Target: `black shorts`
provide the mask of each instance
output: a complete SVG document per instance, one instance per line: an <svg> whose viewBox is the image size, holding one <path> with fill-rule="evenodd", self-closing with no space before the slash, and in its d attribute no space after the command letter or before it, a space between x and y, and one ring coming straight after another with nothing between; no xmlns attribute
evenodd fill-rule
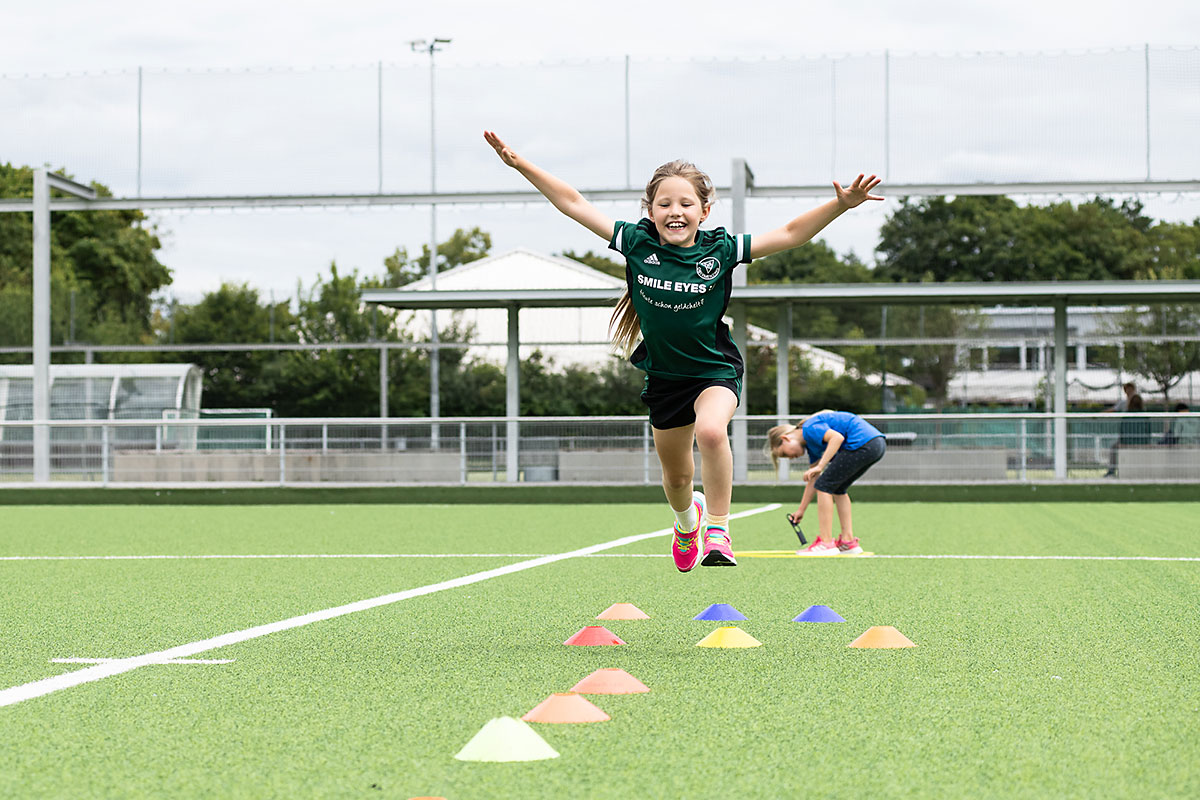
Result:
<svg viewBox="0 0 1200 800"><path fill-rule="evenodd" d="M654 428L662 430L686 426L695 422L695 413L694 404L699 395L706 389L712 386L723 386L730 389L740 401L741 379L707 379L671 380L647 376L646 384L641 395L642 402L648 407L650 420Z"/></svg>
<svg viewBox="0 0 1200 800"><path fill-rule="evenodd" d="M868 469L882 458L886 450L885 438L881 436L870 440L856 450L839 450L816 481L815 486L816 490L836 495L845 495L850 485L864 474Z"/></svg>

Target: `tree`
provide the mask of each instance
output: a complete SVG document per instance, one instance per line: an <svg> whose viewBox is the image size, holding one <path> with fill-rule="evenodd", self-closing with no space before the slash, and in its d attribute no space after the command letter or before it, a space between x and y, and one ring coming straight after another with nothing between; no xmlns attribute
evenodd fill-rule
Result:
<svg viewBox="0 0 1200 800"><path fill-rule="evenodd" d="M217 291L206 293L198 304L177 307L172 319L173 337L177 343L262 343L273 339L293 343L297 338L294 328L295 321L286 301L274 304L262 304L257 290L246 284L223 283ZM224 352L199 351L187 355L204 371L204 405L213 408L249 407L276 407L289 392L281 382L286 354L278 351L232 351ZM178 360L179 353L165 354L169 360Z"/></svg>
<svg viewBox="0 0 1200 800"><path fill-rule="evenodd" d="M1157 223L1147 231L1147 241L1151 252L1150 263L1143 277L1148 278L1152 275L1170 275L1177 278L1190 279L1200 278L1200 218L1190 223Z"/></svg>
<svg viewBox="0 0 1200 800"><path fill-rule="evenodd" d="M1200 368L1200 342L1193 340L1181 341L1182 337L1200 336L1200 305L1160 303L1144 308L1130 307L1120 314L1108 327L1117 337L1159 337L1149 341L1127 341L1124 346L1125 359L1124 364L1133 373L1147 379L1162 395L1165 408L1170 408L1170 390L1188 374ZM1140 277L1148 279L1180 279L1186 267L1178 265L1165 265L1160 268L1147 268Z"/></svg>
<svg viewBox="0 0 1200 800"><path fill-rule="evenodd" d="M1142 204L1131 200L1118 205L1110 199L1097 198L1077 206L1068 202L1021 207L1005 196L962 196L954 198L937 197L915 200L906 198L880 229L878 276L884 280L901 282L928 281L1101 280L1132 279L1149 264L1152 255L1147 238L1153 221L1142 213Z"/></svg>
<svg viewBox="0 0 1200 800"><path fill-rule="evenodd" d="M471 230L456 229L450 238L437 246L438 254L437 271L440 273L488 255L492 246L491 235L474 226ZM397 288L427 277L429 264L429 245L423 245L421 256L410 258L406 248L398 248L384 260L385 273L377 278L366 278L363 283L363 288Z"/></svg>
<svg viewBox="0 0 1200 800"><path fill-rule="evenodd" d="M748 268L747 284L781 284L804 283L837 284L870 282L875 280L872 271L851 253L840 259L834 251L822 241L816 241L753 262ZM794 336L801 338L846 338L855 330L861 331L863 320L862 308L853 306L831 306L827 304L795 304L793 314ZM777 330L778 314L774 308L754 306L749 310L748 323L771 330Z"/></svg>
<svg viewBox="0 0 1200 800"><path fill-rule="evenodd" d="M52 342L59 343L69 338L71 297L75 296L76 340L97 343L148 343L152 338L153 294L171 283L171 272L155 258L161 241L143 213L136 210L88 210L51 213L51 296ZM0 219L0 320L0 343L12 346L30 346L32 338L32 220L31 214L1 214ZM32 198L32 168L0 164L0 197ZM99 197L112 197L106 186L92 182Z"/></svg>
<svg viewBox="0 0 1200 800"><path fill-rule="evenodd" d="M912 380L921 386L940 412L947 399L950 382L961 367L957 344L928 344L906 345L889 348L889 370ZM889 331L896 330L904 331L907 338L958 339L981 334L987 321L975 309L944 306L916 306L902 305L889 307Z"/></svg>
<svg viewBox="0 0 1200 800"><path fill-rule="evenodd" d="M375 416L379 410L379 351L370 349L322 349L287 352L281 378L290 391L279 398L279 411L284 416ZM372 334L371 315L362 313L358 272L341 275L335 261L330 266L328 276L318 278L309 290L300 289L294 334L301 343L318 345L367 342ZM389 374L415 371L416 355L408 351L394 362L389 358ZM400 336L391 324L391 313L381 328L377 323L374 333L383 341L400 341Z"/></svg>
<svg viewBox="0 0 1200 800"><path fill-rule="evenodd" d="M426 245L420 258L410 259L403 248L384 259L383 275L361 277L356 270L344 275L333 262L327 276L319 276L307 292L301 286L294 326L298 341L314 344L378 341L401 342L412 341L396 324L397 311L379 308L364 310L359 296L363 289L401 286L424 277L429 261L429 249ZM378 348L294 351L287 355L282 378L292 391L279 398L280 412L288 416L373 416L379 414L379 352ZM429 356L426 350L393 348L388 355L388 408L391 415L423 416L429 412ZM441 407L444 414L457 414L456 407L473 405L455 389L458 379L478 385L492 373L463 363L463 350L446 348L439 351L439 395L449 401ZM486 256L491 246L491 236L477 227L467 231L459 229L437 248L439 273ZM472 333L452 323L439 322L439 340L445 344L466 341ZM461 367L471 374L456 376Z"/></svg>

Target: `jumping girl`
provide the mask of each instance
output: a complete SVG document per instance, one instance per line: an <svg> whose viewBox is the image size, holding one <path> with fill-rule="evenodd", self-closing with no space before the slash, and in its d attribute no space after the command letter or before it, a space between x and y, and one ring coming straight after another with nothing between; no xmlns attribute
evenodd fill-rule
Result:
<svg viewBox="0 0 1200 800"><path fill-rule="evenodd" d="M883 200L870 194L880 179L859 175L847 189L834 181L835 198L764 235L730 234L723 229L699 231L712 208L715 193L709 177L687 161L673 161L658 168L649 181L640 204L648 216L635 223L615 222L585 199L576 189L517 154L490 130L483 135L505 164L517 170L560 211L603 239L626 259L626 290L618 302L610 324L614 345L647 375L641 398L648 407L666 497L675 515L672 551L677 570L688 573L699 562L706 566L737 566L729 534L733 465L727 429L740 400L743 360L722 318L729 303L734 266L804 244L844 212L868 200ZM694 491L693 441L699 445L704 493Z"/></svg>

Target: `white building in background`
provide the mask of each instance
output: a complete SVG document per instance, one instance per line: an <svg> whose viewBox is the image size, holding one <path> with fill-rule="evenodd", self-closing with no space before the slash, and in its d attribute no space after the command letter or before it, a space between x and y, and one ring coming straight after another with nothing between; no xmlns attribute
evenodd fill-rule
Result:
<svg viewBox="0 0 1200 800"><path fill-rule="evenodd" d="M522 289L612 289L614 305L624 288L624 281L565 257L547 255L520 248L502 254L485 257L437 274L437 289L448 291ZM558 367L577 364L598 367L611 358L608 347L608 322L612 312L611 307L585 307L581 308L522 308L519 312L519 331L523 359L537 348ZM470 326L474 330L471 340L478 343L467 349L467 359L504 365L507 358L507 309L464 309L438 312L438 328L443 331L454 321L459 327ZM430 311L401 312L397 324L416 340L428 340L430 333ZM429 278L405 285L404 290L429 290Z"/></svg>
<svg viewBox="0 0 1200 800"><path fill-rule="evenodd" d="M437 274L437 290L563 289L612 288L614 305L624 289L625 281L573 260L519 248L502 254L488 256ZM521 308L518 316L522 358L537 348L559 368L572 364L596 369L616 357L609 350L608 327L613 307L589 307L581 308ZM438 312L438 329L444 331L451 321L474 327L473 344L467 351L467 358L503 365L507 359L507 309L466 309ZM839 376L847 371L845 359L836 353L802 344L795 344L815 368ZM429 339L429 311L402 312L396 324L419 341ZM775 332L751 325L746 333L751 343L775 344ZM429 290L427 278L406 285L404 290ZM889 374L889 385L910 384L906 378ZM868 382L878 386L880 378L878 374L866 376Z"/></svg>
<svg viewBox="0 0 1200 800"><path fill-rule="evenodd" d="M1049 402L1053 389L1054 309L1047 307L1006 307L985 309L979 312L987 322L983 337L991 340L987 346L975 344L959 347L959 363L972 368L958 371L949 384L948 399L953 404L995 403L1026 406ZM1161 402L1162 396L1147 380L1130 372L1090 363L1088 359L1088 344L1069 345L1067 356L1067 402L1073 404L1112 404L1123 398L1122 383L1133 382L1148 403ZM1125 307L1071 307L1067 309L1068 341L1080 338L1103 338L1111 335L1111 321L1129 309ZM1200 373L1190 373L1171 392L1171 400L1193 404L1200 399ZM998 365L991 362L995 350L1005 354L1005 363ZM1119 354L1125 348L1113 338Z"/></svg>

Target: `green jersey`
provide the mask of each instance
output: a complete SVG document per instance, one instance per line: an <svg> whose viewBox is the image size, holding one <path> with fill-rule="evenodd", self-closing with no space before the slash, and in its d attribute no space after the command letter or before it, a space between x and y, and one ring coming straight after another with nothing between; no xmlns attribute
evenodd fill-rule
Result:
<svg viewBox="0 0 1200 800"><path fill-rule="evenodd" d="M609 247L626 257L626 280L640 324L643 339L630 359L634 365L653 377L674 380L698 378L740 379L744 370L742 358L722 318L728 305L732 288L732 270L738 263L750 263L750 234L731 235L722 228L698 232L694 246L682 247L660 242L654 223L646 217L637 223L617 222Z"/></svg>

